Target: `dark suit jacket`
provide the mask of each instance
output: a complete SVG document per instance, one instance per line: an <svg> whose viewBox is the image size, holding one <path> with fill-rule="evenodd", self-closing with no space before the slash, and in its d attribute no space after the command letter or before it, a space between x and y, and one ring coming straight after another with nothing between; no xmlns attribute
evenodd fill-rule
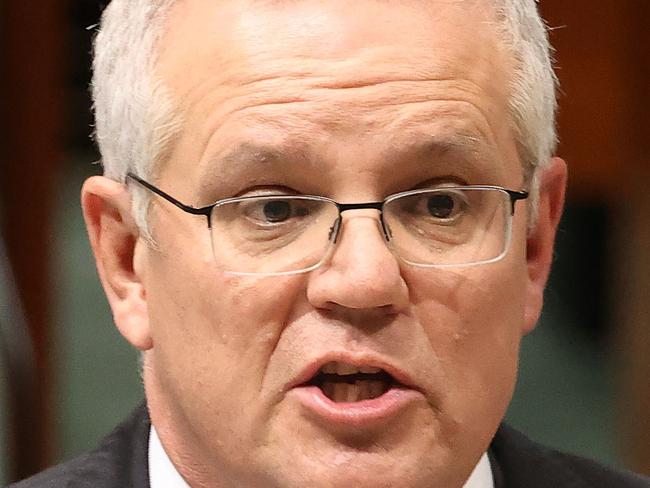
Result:
<svg viewBox="0 0 650 488"><path fill-rule="evenodd" d="M502 425L493 441L489 452L496 488L650 488L650 479L633 474L616 471L586 459L560 453L540 446L508 427ZM145 406L140 406L128 420L116 428L94 451L43 472L30 479L9 486L14 488L149 488L148 471L148 439L150 422Z"/></svg>

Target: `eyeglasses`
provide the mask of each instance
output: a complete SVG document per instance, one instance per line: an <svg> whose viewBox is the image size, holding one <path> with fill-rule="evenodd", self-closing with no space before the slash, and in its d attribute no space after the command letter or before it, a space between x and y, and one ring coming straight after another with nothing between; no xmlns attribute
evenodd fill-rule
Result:
<svg viewBox="0 0 650 488"><path fill-rule="evenodd" d="M335 245L340 234L343 212L362 209L373 209L379 211L379 220L385 241L396 257L409 265L426 268L441 268L464 267L497 262L507 255L511 240L513 217L517 201L528 198L528 193L490 185L456 186L445 186L401 192L389 196L380 202L342 204L326 197L306 195L285 195L251 196L228 198L200 208L187 205L130 172L127 177L186 212L207 217L215 262L224 272L241 275L285 275L302 273L316 269L327 260Z"/></svg>

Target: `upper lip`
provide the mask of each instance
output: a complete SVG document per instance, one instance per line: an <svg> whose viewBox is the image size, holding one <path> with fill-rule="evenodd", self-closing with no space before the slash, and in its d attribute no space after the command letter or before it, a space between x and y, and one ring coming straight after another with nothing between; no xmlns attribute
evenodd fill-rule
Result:
<svg viewBox="0 0 650 488"><path fill-rule="evenodd" d="M306 365L292 381L286 387L287 391L291 389L305 384L311 380L319 371L323 366L331 362L337 362L349 364L358 367L371 367L380 368L392 376L397 383L408 388L422 392L422 388L418 387L409 374L399 367L393 364L389 361L373 354L363 353L352 354L347 352L343 352L337 353L333 352L328 354L313 361Z"/></svg>

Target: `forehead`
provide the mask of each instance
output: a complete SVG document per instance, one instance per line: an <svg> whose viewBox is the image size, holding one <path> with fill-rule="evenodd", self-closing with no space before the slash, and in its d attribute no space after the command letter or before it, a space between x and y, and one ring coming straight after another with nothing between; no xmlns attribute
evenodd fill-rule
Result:
<svg viewBox="0 0 650 488"><path fill-rule="evenodd" d="M338 0L244 1L184 0L176 3L169 16L167 30L162 43L161 69L164 80L181 90L189 70L200 69L211 76L219 75L225 82L243 84L274 76L324 76L322 81L351 86L393 78L435 79L440 76L474 77L507 70L506 57L502 55L497 36L497 21L492 8L478 0Z"/></svg>
<svg viewBox="0 0 650 488"><path fill-rule="evenodd" d="M226 140L230 137L281 139L285 146L300 139L307 144L318 135L373 131L383 139L401 134L407 139L417 139L424 132L455 132L468 139L484 139L496 149L505 137L492 122L507 115L510 60L499 41L494 11L479 0L431 0L427 1L351 0L239 1L187 0L178 2L170 14L167 32L162 42L159 72L185 117L185 125L193 130L188 145L210 146L214 133L222 131L222 140L233 144L247 141Z"/></svg>

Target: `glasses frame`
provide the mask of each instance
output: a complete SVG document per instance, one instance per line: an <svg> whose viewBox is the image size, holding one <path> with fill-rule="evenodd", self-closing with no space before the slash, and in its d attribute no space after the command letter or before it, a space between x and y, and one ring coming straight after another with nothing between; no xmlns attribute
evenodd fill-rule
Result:
<svg viewBox="0 0 650 488"><path fill-rule="evenodd" d="M423 268L435 268L440 269L469 267L496 262L502 259L509 251L511 240L512 217L514 216L517 202L529 199L529 192L508 189L497 185L459 185L444 188L454 190L494 190L502 192L510 198L510 208L505 247L504 252L495 258L483 261L460 264L422 264L409 261L400 255L391 244L392 238L390 231L384 220L383 213L384 205L402 197L430 192L432 189L409 190L390 195L382 201L355 203L340 203L327 197L314 195L290 195L301 199L328 202L335 205L338 210L338 217L335 221L330 231L329 240L332 245L336 244L340 233L343 212L351 210L371 209L379 211L382 231L385 240L396 256L404 262L410 265ZM152 184L129 171L126 176L148 190L159 196L188 214L206 216L208 228L212 230L212 215L214 208L227 204L261 198L259 196L232 197L218 200L211 204L201 207L195 207L184 203ZM316 264L302 270L265 273L224 271L228 274L262 276L279 276L297 274L308 272L317 268L327 260L329 252ZM283 199L287 196L281 195L277 199ZM272 199L273 194L266 198Z"/></svg>

